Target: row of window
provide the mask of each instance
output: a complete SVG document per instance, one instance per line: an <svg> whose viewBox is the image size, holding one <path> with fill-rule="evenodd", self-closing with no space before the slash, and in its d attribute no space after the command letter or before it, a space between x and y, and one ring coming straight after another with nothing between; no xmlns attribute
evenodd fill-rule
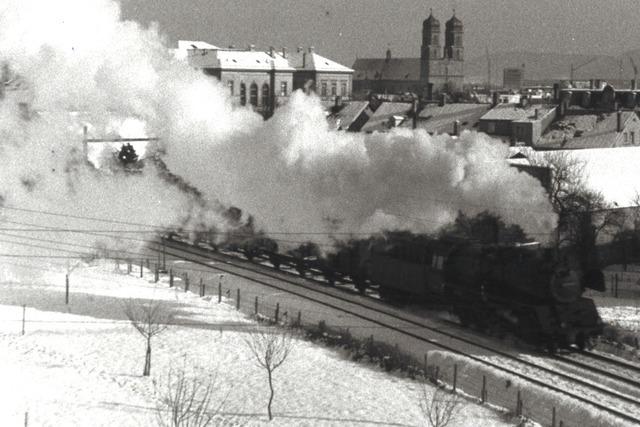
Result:
<svg viewBox="0 0 640 427"><path fill-rule="evenodd" d="M323 80L321 82L321 90L320 92L322 97L330 96L338 96L338 82L334 80L329 82ZM347 89L347 82L341 82L340 90L340 94L342 97L346 97L348 92ZM331 91L329 94L328 85L330 83L331 87Z"/></svg>
<svg viewBox="0 0 640 427"><path fill-rule="evenodd" d="M258 107L258 86L256 83L252 83L249 88L249 104ZM262 86L262 104L265 108L269 106L270 92L269 84L265 83ZM240 104L244 106L247 104L247 86L241 81L239 90ZM280 82L280 91L279 96L288 96L288 85L286 81ZM235 82L231 79L228 83L229 92L232 97L235 96Z"/></svg>

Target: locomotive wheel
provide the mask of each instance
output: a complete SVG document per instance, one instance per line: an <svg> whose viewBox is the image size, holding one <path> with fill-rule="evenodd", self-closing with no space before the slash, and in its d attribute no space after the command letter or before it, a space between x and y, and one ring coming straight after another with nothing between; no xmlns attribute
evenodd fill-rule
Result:
<svg viewBox="0 0 640 427"><path fill-rule="evenodd" d="M576 345L580 351L584 351L586 349L587 345L587 341L583 333L579 333L576 337Z"/></svg>
<svg viewBox="0 0 640 427"><path fill-rule="evenodd" d="M274 258L276 257L270 257L270 261L274 268L274 269L279 270L280 268L280 262L279 262Z"/></svg>

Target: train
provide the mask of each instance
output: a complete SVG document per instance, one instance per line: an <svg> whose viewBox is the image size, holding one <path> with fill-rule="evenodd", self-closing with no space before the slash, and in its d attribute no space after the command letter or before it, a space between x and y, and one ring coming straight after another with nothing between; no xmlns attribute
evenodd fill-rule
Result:
<svg viewBox="0 0 640 427"><path fill-rule="evenodd" d="M296 270L300 276L323 277L329 284L348 283L364 294L368 288L375 289L382 299L394 302L401 301L445 307L457 317L462 325L499 335L511 334L554 352L561 348L587 348L592 340L603 333L603 323L592 299L583 296L586 290L605 291L604 274L592 254L585 260L585 251L568 248L546 247L538 243L517 238L497 243L500 239L475 239L440 236L414 235L410 233L389 233L364 239L355 239L337 244L333 251L323 252L317 245L307 243L289 251L281 251L277 241L265 235L249 233L245 230L221 243L210 243L216 250L222 248L240 253L253 262L267 262L277 269ZM628 253L629 239L624 239L606 249L607 258L619 259ZM640 245L635 238L632 251L640 253Z"/></svg>

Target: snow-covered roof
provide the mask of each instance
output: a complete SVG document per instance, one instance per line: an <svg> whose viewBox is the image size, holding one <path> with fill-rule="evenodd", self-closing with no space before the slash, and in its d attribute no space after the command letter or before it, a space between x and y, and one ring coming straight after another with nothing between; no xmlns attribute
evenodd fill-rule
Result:
<svg viewBox="0 0 640 427"><path fill-rule="evenodd" d="M304 70L324 72L353 73L353 69L349 68L316 53L312 51L309 52L299 51L290 53L287 58L289 61L290 65L299 70Z"/></svg>
<svg viewBox="0 0 640 427"><path fill-rule="evenodd" d="M218 47L211 44L203 41L183 40L178 40L178 48L174 50L176 58L181 59L186 59L188 56L188 49L218 49Z"/></svg>
<svg viewBox="0 0 640 427"><path fill-rule="evenodd" d="M276 52L270 53L261 51L226 49L188 49L188 56L190 65L199 68L207 68L235 70L235 69L248 70L270 70L275 69L281 71L294 71L287 60L280 53Z"/></svg>

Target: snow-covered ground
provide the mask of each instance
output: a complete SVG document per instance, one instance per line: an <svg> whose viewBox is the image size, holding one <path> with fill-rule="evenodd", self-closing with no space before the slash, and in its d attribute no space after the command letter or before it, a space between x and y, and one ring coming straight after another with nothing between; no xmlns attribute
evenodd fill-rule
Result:
<svg viewBox="0 0 640 427"><path fill-rule="evenodd" d="M629 303L628 305L623 302L619 305L598 306L598 311L604 322L610 324L617 326L623 329L635 332L640 334L640 307L636 300L635 304Z"/></svg>
<svg viewBox="0 0 640 427"><path fill-rule="evenodd" d="M64 271L51 269L40 279L22 282L5 275L0 287L0 425L24 425L25 413L31 426L136 426L157 425L157 397L162 392L170 369L195 368L215 375L216 387L212 396L216 403L223 401L222 416L227 424L267 424L266 405L268 390L265 372L255 365L244 338L255 325L230 305L168 288L166 278L156 285L148 280L154 276L148 273L144 280L115 270L113 263L98 263L74 270L70 276L70 305L64 305ZM424 386L414 381L387 374L369 366L348 361L337 352L298 339L289 358L275 374L274 425L354 425L414 426L427 425L419 406ZM141 377L144 359L144 340L126 320L122 307L132 298L142 301L159 300L177 315L174 322L183 324L169 327L163 335L154 338L151 377ZM466 401L453 426L499 426L514 425L498 414L484 407ZM25 307L25 334L22 335L23 303Z"/></svg>

